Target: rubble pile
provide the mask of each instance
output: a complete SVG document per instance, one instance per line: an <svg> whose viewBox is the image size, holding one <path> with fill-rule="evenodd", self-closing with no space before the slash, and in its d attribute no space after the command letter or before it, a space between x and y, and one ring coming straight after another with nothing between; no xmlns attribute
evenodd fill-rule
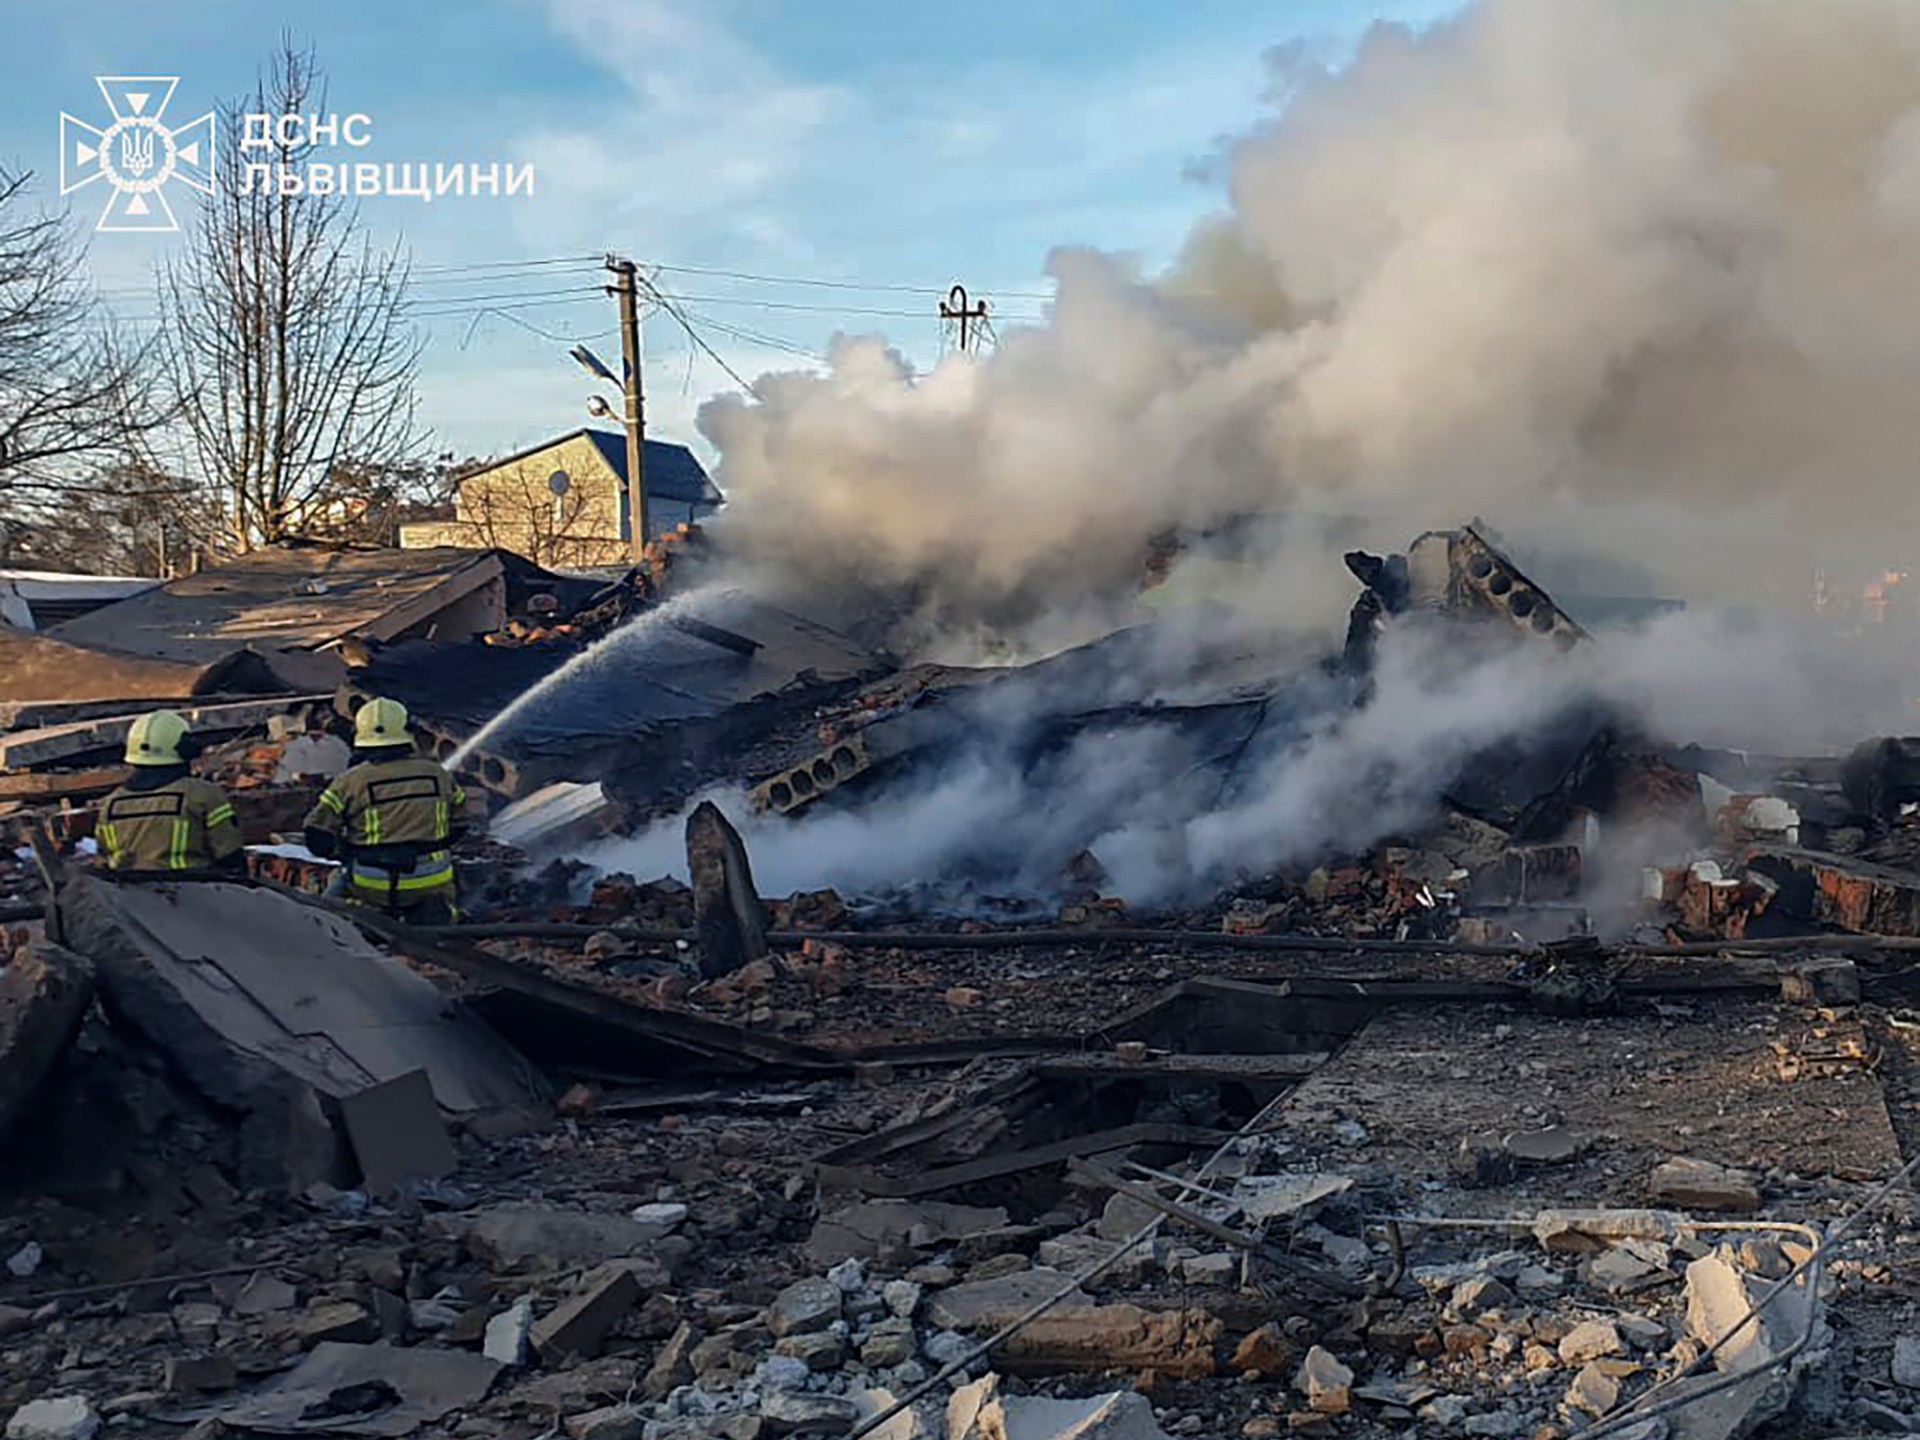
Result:
<svg viewBox="0 0 1920 1440"><path fill-rule="evenodd" d="M495 625L456 644L377 632L336 689L220 698L202 768L231 792L250 845L250 880L121 885L92 869L89 803L115 784L119 701L31 702L0 736L0 1257L0 1407L8 1440L95 1440L101 1433L616 1440L746 1440L870 1434L893 1440L1419 1435L1564 1440L1591 1431L1656 1440L1920 1430L1920 1307L1906 1170L1920 1137L1920 987L1900 959L1920 937L1920 740L1872 739L1847 756L1762 757L1677 744L1589 706L1463 763L1422 818L1354 854L1336 846L1164 908L1127 903L1088 835L1023 871L984 859L878 893L826 888L764 896L735 809L773 826L912 792L1008 708L1036 713L989 753L1034 775L1093 727L1151 725L1218 795L1257 731L1368 704L1379 638L1400 624L1558 652L1606 644L1467 526L1420 536L1403 557L1348 556L1362 587L1343 653L1296 684L1205 655L1193 704L1115 695L1143 647L1124 635L1023 668L904 665L832 628L737 594L636 628L706 545L696 532L658 546L646 570L563 603L544 578ZM430 747L461 755L492 831L460 849L463 924L426 929L319 898L329 868L290 842L320 786L346 762L341 717L396 676L420 685ZM450 673L523 692L598 641L629 710L566 700L504 737ZM596 844L668 819L684 843L684 881L595 867Z"/></svg>

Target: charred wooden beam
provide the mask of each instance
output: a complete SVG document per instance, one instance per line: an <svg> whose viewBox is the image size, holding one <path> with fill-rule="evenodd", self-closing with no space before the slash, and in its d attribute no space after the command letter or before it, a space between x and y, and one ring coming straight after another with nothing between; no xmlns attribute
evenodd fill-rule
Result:
<svg viewBox="0 0 1920 1440"><path fill-rule="evenodd" d="M766 913L756 892L747 850L737 830L714 804L703 800L688 817L685 834L699 945L699 964L702 975L710 979L729 974L769 953L766 931Z"/></svg>
<svg viewBox="0 0 1920 1440"><path fill-rule="evenodd" d="M881 1199L907 1199L1056 1165L1082 1157L1145 1145L1165 1145L1194 1149L1221 1144L1228 1133L1187 1126L1139 1123L1082 1135L896 1179L868 1170L816 1164L815 1175L829 1186L852 1188Z"/></svg>

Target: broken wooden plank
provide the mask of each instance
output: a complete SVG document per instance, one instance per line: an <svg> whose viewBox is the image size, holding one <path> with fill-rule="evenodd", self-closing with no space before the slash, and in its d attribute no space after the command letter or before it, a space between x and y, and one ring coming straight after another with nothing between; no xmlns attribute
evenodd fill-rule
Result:
<svg viewBox="0 0 1920 1440"><path fill-rule="evenodd" d="M739 1068L786 1067L797 1071L843 1073L855 1063L820 1048L753 1032L737 1026L677 1011L655 1010L542 972L459 941L459 927L412 927L365 907L325 907L423 962L562 1012L582 1016L626 1032L649 1045L667 1045ZM273 884L266 886L307 904L319 904L314 898Z"/></svg>
<svg viewBox="0 0 1920 1440"><path fill-rule="evenodd" d="M15 802L29 806L50 804L69 799L89 799L110 793L131 778L132 768L125 766L112 766L75 772L0 774L0 801Z"/></svg>
<svg viewBox="0 0 1920 1440"><path fill-rule="evenodd" d="M715 1111L753 1115L794 1115L817 1103L819 1097L810 1090L769 1094L712 1088L662 1087L659 1091L610 1095L596 1104L588 1114L593 1117L610 1118L685 1112Z"/></svg>
<svg viewBox="0 0 1920 1440"><path fill-rule="evenodd" d="M122 745L140 713L124 713L114 716L47 727L0 737L0 769L29 769L92 751ZM195 731L215 733L246 729L265 724L270 717L307 705L328 703L332 696L311 694L267 698L230 704L182 704L174 707Z"/></svg>
<svg viewBox="0 0 1920 1440"><path fill-rule="evenodd" d="M1345 939L1293 934L1249 934L1169 929L1040 929L969 932L877 930L768 932L767 942L772 951L801 950L809 942L861 949L913 951L1000 950L1035 948L1072 950L1144 945L1280 953L1363 954L1514 959L1546 954L1542 945L1468 943L1438 940ZM1734 952L1750 954L1834 950L1920 951L1920 937L1814 933L1763 939L1717 940L1676 945L1623 944L1608 947L1601 953L1627 959L1708 958ZM608 930L638 944L671 944L686 938L683 931L579 922L515 921L452 927L465 937L583 940ZM1512 997L1524 993L1524 987L1503 982L1432 982L1450 987L1427 998L1468 1002L1489 998L1495 988ZM1326 983L1383 986L1397 982L1391 976L1330 979ZM1489 997L1474 997L1463 987L1482 983Z"/></svg>
<svg viewBox="0 0 1920 1440"><path fill-rule="evenodd" d="M1013 1104L1040 1095L1040 1085L1030 1068L1023 1068L1011 1076L987 1087L970 1106L956 1105L940 1114L903 1123L847 1142L816 1156L816 1164L843 1169L868 1166L890 1155L913 1148L967 1124L973 1113L984 1106Z"/></svg>
<svg viewBox="0 0 1920 1440"><path fill-rule="evenodd" d="M1194 1149L1221 1144L1230 1133L1181 1125L1140 1123L1095 1132L897 1179L866 1170L815 1164L815 1174L824 1185L856 1189L880 1199L907 1199L1139 1145L1168 1145Z"/></svg>
<svg viewBox="0 0 1920 1440"><path fill-rule="evenodd" d="M1079 1054L1049 1057L1036 1062L1035 1072L1046 1079L1145 1079L1156 1078L1231 1081L1280 1081L1306 1078L1328 1060L1327 1052L1270 1054L1181 1054L1151 1055L1141 1060L1130 1060L1116 1054Z"/></svg>
<svg viewBox="0 0 1920 1440"><path fill-rule="evenodd" d="M43 926L47 938L56 944L65 944L67 938L59 895L67 874L67 865L60 853L58 843L45 822L26 825L26 837L47 898Z"/></svg>

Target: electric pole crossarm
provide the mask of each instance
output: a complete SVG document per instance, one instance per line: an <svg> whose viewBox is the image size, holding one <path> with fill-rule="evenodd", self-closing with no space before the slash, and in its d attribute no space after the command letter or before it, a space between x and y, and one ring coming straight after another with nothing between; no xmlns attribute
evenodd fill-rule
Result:
<svg viewBox="0 0 1920 1440"><path fill-rule="evenodd" d="M959 347L963 353L971 353L976 332L974 326L985 327L989 305L984 299L970 307L968 293L963 285L955 284L951 289L947 299L939 303L938 311L942 321L958 321Z"/></svg>

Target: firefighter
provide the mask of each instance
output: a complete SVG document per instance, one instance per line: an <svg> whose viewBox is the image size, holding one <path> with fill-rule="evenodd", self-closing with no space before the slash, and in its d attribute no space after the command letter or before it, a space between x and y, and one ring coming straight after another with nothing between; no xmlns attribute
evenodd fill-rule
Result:
<svg viewBox="0 0 1920 1440"><path fill-rule="evenodd" d="M126 874L149 875L245 870L245 855L233 807L220 786L190 774L190 762L199 749L184 718L171 710L159 710L136 719L127 736L124 761L135 769L132 778L108 797L99 815L96 834L112 870Z"/></svg>
<svg viewBox="0 0 1920 1440"><path fill-rule="evenodd" d="M448 923L456 917L454 868L449 848L463 833L464 792L443 765L416 752L405 707L392 699L377 698L366 701L355 714L354 765L330 783L305 821L305 844L317 855L345 862L335 889L352 902L376 906L416 924Z"/></svg>

